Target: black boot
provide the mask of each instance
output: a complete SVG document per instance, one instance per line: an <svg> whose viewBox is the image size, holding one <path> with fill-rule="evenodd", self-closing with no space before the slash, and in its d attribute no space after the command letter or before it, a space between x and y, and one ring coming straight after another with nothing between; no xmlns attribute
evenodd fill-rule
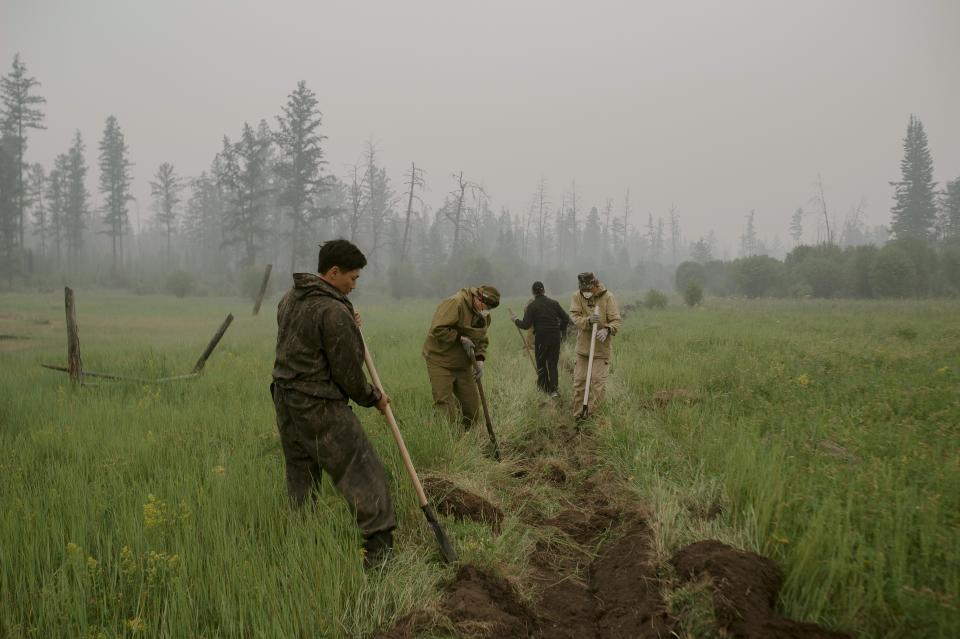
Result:
<svg viewBox="0 0 960 639"><path fill-rule="evenodd" d="M378 566L387 560L392 555L393 549L393 540L392 531L378 531L365 538L363 546L364 550L364 563L365 567L369 568Z"/></svg>

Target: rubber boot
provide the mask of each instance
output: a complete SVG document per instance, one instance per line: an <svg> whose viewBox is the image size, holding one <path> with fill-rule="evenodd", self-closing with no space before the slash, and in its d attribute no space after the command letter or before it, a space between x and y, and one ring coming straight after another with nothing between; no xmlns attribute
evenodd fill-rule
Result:
<svg viewBox="0 0 960 639"><path fill-rule="evenodd" d="M392 531L378 531L365 538L363 546L364 551L364 566L367 568L377 567L386 561L392 555L393 549L393 540Z"/></svg>

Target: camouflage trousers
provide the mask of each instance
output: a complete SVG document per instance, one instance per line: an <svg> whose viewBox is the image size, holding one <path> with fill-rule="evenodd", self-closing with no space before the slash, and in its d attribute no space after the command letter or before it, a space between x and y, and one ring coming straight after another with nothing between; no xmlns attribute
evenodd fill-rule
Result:
<svg viewBox="0 0 960 639"><path fill-rule="evenodd" d="M427 362L427 371L431 384L433 401L435 408L447 416L452 423L460 422L465 428L470 428L480 417L481 405L478 388L474 377L472 368L462 369L449 369Z"/></svg>
<svg viewBox="0 0 960 639"><path fill-rule="evenodd" d="M354 514L361 533L366 537L376 532L393 530L396 526L396 519L384 468L356 416L346 401L327 400L271 385L280 437L285 460L287 491L293 503L298 506L304 505L312 489L319 488L322 472L326 471Z"/></svg>
<svg viewBox="0 0 960 639"><path fill-rule="evenodd" d="M588 400L588 415L593 414L605 398L605 389L608 375L609 365L609 359L599 359L594 357L591 375L590 393ZM573 407L575 414L579 415L582 409L585 389L589 356L578 354L574 370Z"/></svg>

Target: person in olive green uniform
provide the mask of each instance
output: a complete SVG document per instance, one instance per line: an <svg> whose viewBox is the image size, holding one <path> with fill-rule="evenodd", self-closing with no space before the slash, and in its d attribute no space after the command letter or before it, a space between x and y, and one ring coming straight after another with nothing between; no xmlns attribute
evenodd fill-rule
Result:
<svg viewBox="0 0 960 639"><path fill-rule="evenodd" d="M354 288L367 259L358 248L344 239L324 243L319 253L318 276L311 273L293 274L294 284L279 303L276 355L271 388L285 462L287 490L296 507L305 504L312 489L319 488L323 470L327 472L353 512L363 537L367 563L374 563L391 552L396 519L384 468L348 403L350 399L359 405L385 411L389 398L368 382L363 370L364 350L358 326L359 318L347 296Z"/></svg>
<svg viewBox="0 0 960 639"><path fill-rule="evenodd" d="M581 412L585 388L593 323L598 325L594 355L588 409L588 415L593 414L605 397L605 389L608 373L612 339L620 329L622 321L616 300L613 294L603 286L593 273L585 272L578 275L579 291L573 295L569 311L571 319L578 330L576 349L577 360L574 371L574 399L573 404L576 414Z"/></svg>
<svg viewBox="0 0 960 639"><path fill-rule="evenodd" d="M452 423L458 420L466 428L470 428L478 419L481 407L476 381L482 377L488 343L487 332L491 322L488 311L499 305L500 295L496 288L486 285L476 288L463 288L456 294L440 303L434 315L421 352L426 362L435 407L445 413ZM472 367L468 352L473 349L477 362L476 367Z"/></svg>

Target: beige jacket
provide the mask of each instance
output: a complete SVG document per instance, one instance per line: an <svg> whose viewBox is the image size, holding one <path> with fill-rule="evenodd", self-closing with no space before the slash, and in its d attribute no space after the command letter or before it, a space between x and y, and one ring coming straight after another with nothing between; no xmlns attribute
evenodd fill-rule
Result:
<svg viewBox="0 0 960 639"><path fill-rule="evenodd" d="M466 336L474 342L477 360L484 360L488 343L487 332L491 321L490 317L485 318L473 309L473 300L478 288L464 288L453 296L442 301L436 310L421 352L427 362L452 370L462 370L470 367L471 363L460 341L460 337Z"/></svg>
<svg viewBox="0 0 960 639"><path fill-rule="evenodd" d="M600 321L597 328L610 328L610 334L605 342L597 341L595 345L594 359L609 359L612 339L620 329L622 321L617 303L613 294L601 286L601 290L588 300L578 292L573 295L569 310L571 319L578 329L576 351L578 355L588 356L592 332L589 318L595 307L599 308Z"/></svg>

